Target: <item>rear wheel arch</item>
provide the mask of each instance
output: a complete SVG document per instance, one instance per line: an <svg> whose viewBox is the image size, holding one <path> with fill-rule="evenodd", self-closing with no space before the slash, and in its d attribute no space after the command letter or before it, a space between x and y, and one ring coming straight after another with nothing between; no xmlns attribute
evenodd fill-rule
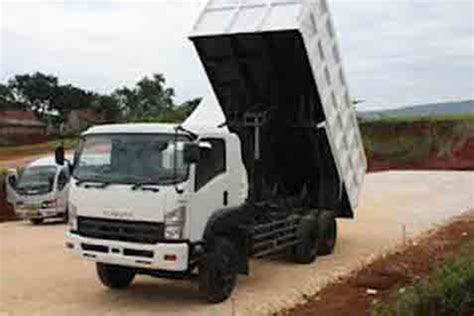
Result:
<svg viewBox="0 0 474 316"><path fill-rule="evenodd" d="M246 216L244 208L240 207L233 208L229 208L221 209L213 213L213 215L209 218L203 236L206 251L209 251L213 249L216 238L226 238L232 242L237 248L238 256L238 272L241 274L248 274L249 270L248 255L248 237L241 224L245 222Z"/></svg>

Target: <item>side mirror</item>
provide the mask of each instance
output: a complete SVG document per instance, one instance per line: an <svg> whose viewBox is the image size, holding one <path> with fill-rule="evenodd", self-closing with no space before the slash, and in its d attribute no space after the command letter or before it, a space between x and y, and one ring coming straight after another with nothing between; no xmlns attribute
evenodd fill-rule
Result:
<svg viewBox="0 0 474 316"><path fill-rule="evenodd" d="M200 149L199 144L193 143L186 143L185 145L184 143L183 155L184 161L188 163L195 163L199 161L200 157Z"/></svg>
<svg viewBox="0 0 474 316"><path fill-rule="evenodd" d="M64 147L62 146L58 146L55 150L55 158L56 164L63 166L65 162L65 154Z"/></svg>
<svg viewBox="0 0 474 316"><path fill-rule="evenodd" d="M13 169L11 169L7 171L7 180L8 184L11 188L16 189L17 180L18 174L17 176L17 171Z"/></svg>
<svg viewBox="0 0 474 316"><path fill-rule="evenodd" d="M16 204L18 196L16 191L17 189L18 176L18 172L17 169L8 169L6 175L6 183L5 181L6 187L5 186L6 192L6 200L9 204L14 205ZM0 183L0 187L4 185Z"/></svg>
<svg viewBox="0 0 474 316"><path fill-rule="evenodd" d="M184 161L188 163L198 163L202 156L202 153L208 151L212 149L212 144L209 142L202 141L204 142L192 143L186 143L184 146Z"/></svg>

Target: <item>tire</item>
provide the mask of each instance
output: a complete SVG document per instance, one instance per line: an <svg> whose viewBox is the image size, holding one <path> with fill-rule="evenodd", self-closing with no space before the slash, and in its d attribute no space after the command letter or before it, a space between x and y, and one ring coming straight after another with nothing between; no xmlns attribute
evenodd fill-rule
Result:
<svg viewBox="0 0 474 316"><path fill-rule="evenodd" d="M334 249L336 243L337 237L337 224L335 216L335 212L331 211L322 211L319 216L318 219L319 243L319 247L318 255L328 255L332 253Z"/></svg>
<svg viewBox="0 0 474 316"><path fill-rule="evenodd" d="M69 211L67 207L66 209L62 217L63 217L63 221L64 223L68 223L69 219Z"/></svg>
<svg viewBox="0 0 474 316"><path fill-rule="evenodd" d="M136 273L132 269L124 267L113 265L101 263L97 263L96 268L98 276L102 284L112 289L123 289L128 287L133 280Z"/></svg>
<svg viewBox="0 0 474 316"><path fill-rule="evenodd" d="M42 218L31 218L30 221L33 225L39 225L43 223L44 219Z"/></svg>
<svg viewBox="0 0 474 316"><path fill-rule="evenodd" d="M237 278L237 269L238 255L239 255L233 242L227 238L221 237L217 237L214 242L214 247L203 258L199 267L199 290L209 303L219 303L224 301L230 297L236 284Z"/></svg>
<svg viewBox="0 0 474 316"><path fill-rule="evenodd" d="M318 249L319 243L318 238L317 223L316 218L312 215L307 215L300 221L299 236L300 241L292 250L292 258L294 262L302 264L309 264L315 261L318 254Z"/></svg>

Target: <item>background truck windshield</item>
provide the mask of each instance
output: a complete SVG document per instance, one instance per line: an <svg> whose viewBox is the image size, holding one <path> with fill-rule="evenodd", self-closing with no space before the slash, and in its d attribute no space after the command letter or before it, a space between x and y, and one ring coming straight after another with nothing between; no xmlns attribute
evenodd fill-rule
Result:
<svg viewBox="0 0 474 316"><path fill-rule="evenodd" d="M53 166L35 166L26 168L19 176L16 189L17 189L18 193L26 193L30 191L36 191L33 193L43 194L51 191L53 187L57 167Z"/></svg>
<svg viewBox="0 0 474 316"><path fill-rule="evenodd" d="M181 182L188 178L188 166L183 159L183 147L187 139L182 136L178 136L175 144L175 135L161 134L142 135L126 134L110 134L108 135L91 135L82 140L76 156L74 178L83 181L97 181L111 183L136 184L140 183L147 184L171 184Z"/></svg>

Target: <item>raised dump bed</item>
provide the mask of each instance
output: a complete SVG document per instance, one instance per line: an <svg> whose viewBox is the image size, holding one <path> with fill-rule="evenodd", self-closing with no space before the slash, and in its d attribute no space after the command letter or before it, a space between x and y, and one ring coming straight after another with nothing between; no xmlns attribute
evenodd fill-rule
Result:
<svg viewBox="0 0 474 316"><path fill-rule="evenodd" d="M283 199L282 204L289 203L293 207L306 206L335 209L341 217L353 217L366 169L366 160L356 119L346 81L332 20L325 0L311 1L255 0L210 0L194 27L191 38L200 57L223 112L229 129L239 135L242 142L244 161L251 177L250 190L255 200L262 201Z"/></svg>

